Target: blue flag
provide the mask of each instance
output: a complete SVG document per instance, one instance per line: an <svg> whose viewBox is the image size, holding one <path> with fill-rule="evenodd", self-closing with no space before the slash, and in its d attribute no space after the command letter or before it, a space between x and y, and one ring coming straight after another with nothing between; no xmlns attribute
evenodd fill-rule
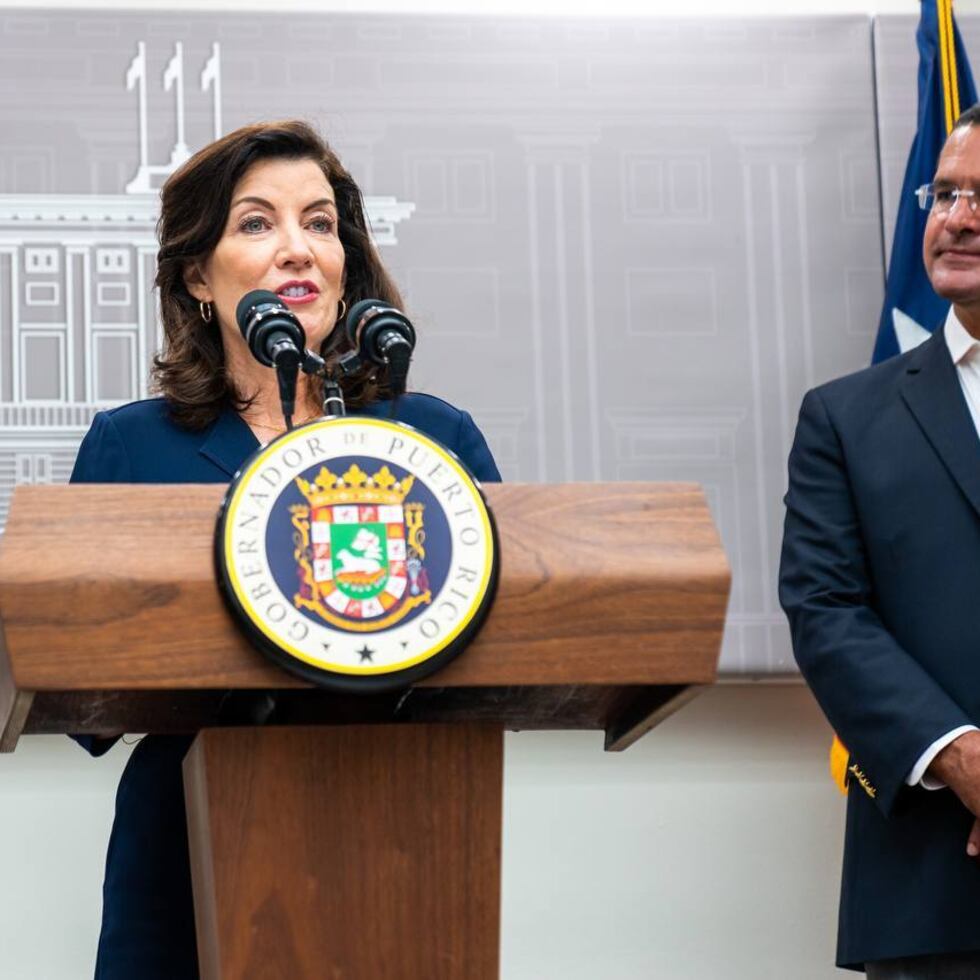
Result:
<svg viewBox="0 0 980 980"><path fill-rule="evenodd" d="M910 153L903 183L886 284L886 291L872 362L877 362L916 346L944 321L950 304L932 291L922 259L922 244L928 213L919 207L914 195L916 188L932 182L941 149L957 117L978 100L967 56L952 14L952 0L922 0L917 39L919 54L917 131Z"/></svg>

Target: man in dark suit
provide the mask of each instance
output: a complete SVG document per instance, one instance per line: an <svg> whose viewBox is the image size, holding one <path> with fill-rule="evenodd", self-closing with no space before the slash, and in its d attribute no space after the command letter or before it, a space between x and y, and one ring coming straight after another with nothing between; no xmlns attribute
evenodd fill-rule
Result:
<svg viewBox="0 0 980 980"><path fill-rule="evenodd" d="M911 352L812 390L804 398L789 464L789 486L780 578L780 600L789 618L797 661L827 716L851 754L837 962L879 978L980 978L980 730L980 541L980 117L978 106L959 119L940 156L934 183L920 192L920 203L930 211L924 241L924 262L935 291L952 302L949 317L927 342Z"/></svg>

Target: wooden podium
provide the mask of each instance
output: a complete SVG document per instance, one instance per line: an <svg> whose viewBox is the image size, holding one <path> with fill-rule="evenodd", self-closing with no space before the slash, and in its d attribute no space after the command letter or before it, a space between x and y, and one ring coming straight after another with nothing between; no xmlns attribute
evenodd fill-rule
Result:
<svg viewBox="0 0 980 980"><path fill-rule="evenodd" d="M701 491L695 484L486 485L501 537L501 581L493 611L475 642L446 668L406 692L357 698L313 688L271 665L247 643L221 602L213 571L214 522L225 487L217 485L89 485L18 487L0 549L0 610L5 646L0 653L0 748L10 751L22 733L200 732L184 764L201 977L366 980L488 980L498 975L503 730L602 729L608 750L624 749L714 679L729 587L729 571Z"/></svg>

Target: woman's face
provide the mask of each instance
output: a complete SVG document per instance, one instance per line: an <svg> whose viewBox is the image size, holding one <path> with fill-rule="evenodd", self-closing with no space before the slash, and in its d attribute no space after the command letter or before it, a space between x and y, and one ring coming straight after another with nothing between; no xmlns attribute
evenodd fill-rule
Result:
<svg viewBox="0 0 980 980"><path fill-rule="evenodd" d="M189 269L185 278L194 298L212 303L226 352L231 344L245 345L234 317L239 300L250 290L265 289L277 293L303 324L309 348L317 350L335 324L344 287L345 255L338 234L338 214L333 188L313 159L271 159L256 163L246 171L234 189L226 227L210 257Z"/></svg>

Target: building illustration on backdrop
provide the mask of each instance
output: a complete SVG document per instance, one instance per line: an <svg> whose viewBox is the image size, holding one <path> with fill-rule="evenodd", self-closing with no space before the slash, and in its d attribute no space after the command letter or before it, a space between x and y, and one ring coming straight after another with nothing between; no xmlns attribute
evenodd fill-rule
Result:
<svg viewBox="0 0 980 980"><path fill-rule="evenodd" d="M139 165L130 182L116 195L0 195L0 522L5 520L14 483L64 482L68 478L79 443L97 410L146 396L149 368L161 339L154 289L158 190L167 177L193 153L184 139L185 71L183 45L178 41L161 79L165 91L172 92L177 136L168 160L153 163L148 151L147 63L145 42L141 42L125 73L126 88L135 93L138 104ZM389 197L366 196L365 203L374 240L379 246L396 244L396 225L410 216L415 205ZM214 139L222 135L221 48L216 41L199 75L197 96L211 97Z"/></svg>

